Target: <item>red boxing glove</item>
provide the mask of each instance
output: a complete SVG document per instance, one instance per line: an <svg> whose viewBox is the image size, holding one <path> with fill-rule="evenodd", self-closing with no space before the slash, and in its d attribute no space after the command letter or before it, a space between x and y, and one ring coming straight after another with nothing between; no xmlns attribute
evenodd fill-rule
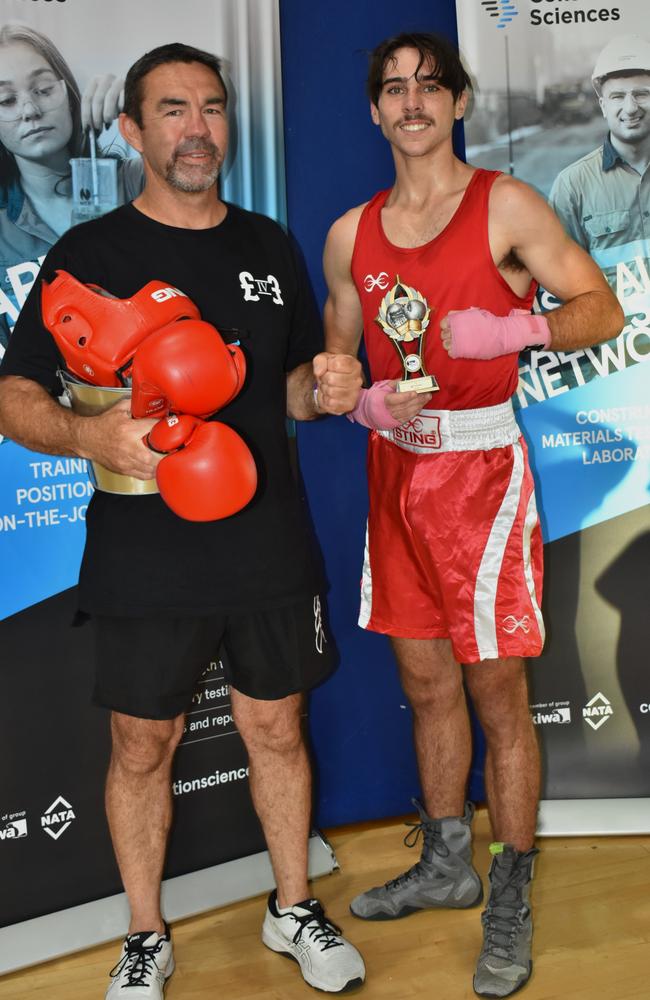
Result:
<svg viewBox="0 0 650 1000"><path fill-rule="evenodd" d="M167 455L180 449L188 442L194 429L205 422L198 417L186 414L172 414L160 420L143 439L144 443L152 450Z"/></svg>
<svg viewBox="0 0 650 1000"><path fill-rule="evenodd" d="M208 323L198 320L187 320L169 325L151 334L137 349L131 370L132 388L132 415L137 418L166 415L170 410L205 417L219 410L234 398L241 389L245 376L245 359L240 347L225 344L217 330Z"/></svg>
<svg viewBox="0 0 650 1000"><path fill-rule="evenodd" d="M517 353L529 347L537 347L546 350L550 347L551 333L546 317L539 315L534 315L523 310L513 309L507 317L498 317L485 310L473 307L469 309L448 314L448 319L451 338L450 357L457 358L490 359L500 356Z"/></svg>
<svg viewBox="0 0 650 1000"><path fill-rule="evenodd" d="M82 284L66 271L58 270L50 280L44 279L41 291L41 310L43 322L54 338L70 373L97 386L117 387L126 385L122 372L131 360L138 345L154 331L173 322L189 318L200 319L200 311L183 292L157 280L149 282L129 299L116 298L98 286Z"/></svg>
<svg viewBox="0 0 650 1000"><path fill-rule="evenodd" d="M170 416L160 421L152 430L146 439L149 446L155 451L170 452L158 464L156 478L161 497L175 514L190 521L209 521L225 518L240 510L251 501L257 486L256 467L251 453L246 444L236 432L223 423L205 422L194 416L183 414Z"/></svg>
<svg viewBox="0 0 650 1000"><path fill-rule="evenodd" d="M370 429L383 430L391 430L400 426L400 422L393 417L386 406L386 395L396 392L393 380L383 380L375 383L369 389L361 389L358 401L354 409L346 415L349 420L360 424Z"/></svg>

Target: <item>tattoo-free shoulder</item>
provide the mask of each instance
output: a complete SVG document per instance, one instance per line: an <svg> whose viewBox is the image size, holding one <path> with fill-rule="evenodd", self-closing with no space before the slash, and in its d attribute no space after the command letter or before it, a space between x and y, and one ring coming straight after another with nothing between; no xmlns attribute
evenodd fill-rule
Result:
<svg viewBox="0 0 650 1000"><path fill-rule="evenodd" d="M532 211L546 205L545 199L532 187L524 181L507 174L502 174L496 178L492 188L490 200L490 209L499 212L514 213Z"/></svg>
<svg viewBox="0 0 650 1000"><path fill-rule="evenodd" d="M367 203L366 202L349 210L337 219L331 226L327 236L324 255L326 266L328 262L334 262L339 266L344 265L349 267L352 257L360 218Z"/></svg>

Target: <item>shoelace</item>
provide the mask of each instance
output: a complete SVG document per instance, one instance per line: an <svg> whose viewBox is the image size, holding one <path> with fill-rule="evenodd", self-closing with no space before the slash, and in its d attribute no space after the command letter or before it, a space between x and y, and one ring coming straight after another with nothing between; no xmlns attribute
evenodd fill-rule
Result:
<svg viewBox="0 0 650 1000"><path fill-rule="evenodd" d="M529 912L520 895L520 891L526 881L526 872L515 868L501 883L493 882L489 903L483 915L483 922L485 929L485 950L491 955L513 961L515 956L516 936Z"/></svg>
<svg viewBox="0 0 650 1000"><path fill-rule="evenodd" d="M161 951L163 944L163 939L159 939L156 945L145 946L140 942L129 942L127 951L110 973L111 978L117 978L126 967L126 981L123 985L124 988L149 985L148 980L157 970L157 964L154 956Z"/></svg>
<svg viewBox="0 0 650 1000"><path fill-rule="evenodd" d="M431 854L435 853L442 857L448 857L450 852L442 837L440 830L436 825L425 820L415 823L410 821L405 825L411 828L405 836L402 843L409 848L414 848L422 835L424 842L424 851ZM398 888L421 873L421 862L418 862L404 873L384 884L387 889Z"/></svg>
<svg viewBox="0 0 650 1000"><path fill-rule="evenodd" d="M308 931L309 937L318 944L323 951L336 947L343 946L343 942L339 939L342 934L342 930L329 921L320 905L316 905L310 912L303 915L292 913L293 918L300 924L293 938L295 945L300 941L304 931Z"/></svg>

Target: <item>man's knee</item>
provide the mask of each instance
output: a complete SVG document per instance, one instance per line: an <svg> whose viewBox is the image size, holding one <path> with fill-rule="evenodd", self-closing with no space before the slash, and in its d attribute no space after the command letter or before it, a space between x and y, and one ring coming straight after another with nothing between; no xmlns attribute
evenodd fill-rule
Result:
<svg viewBox="0 0 650 1000"><path fill-rule="evenodd" d="M464 701L463 679L460 667L455 660L448 640L393 640L393 647L398 659L402 685L413 710L419 712L447 714Z"/></svg>
<svg viewBox="0 0 650 1000"><path fill-rule="evenodd" d="M112 741L113 745L112 758L114 764L134 774L142 775L153 772L171 760L182 735L184 720L183 714L171 720L149 720L132 717L121 713L113 712L111 720Z"/></svg>
<svg viewBox="0 0 650 1000"><path fill-rule="evenodd" d="M528 703L528 687L524 661L516 658L505 660L486 661L466 668L465 675L469 691L488 743L500 741L511 742L532 731L533 726Z"/></svg>
<svg viewBox="0 0 650 1000"><path fill-rule="evenodd" d="M233 713L235 722L249 754L266 753L293 754L301 748L303 741L301 711L301 700L298 695L275 701L266 701L251 699L240 695L233 698Z"/></svg>

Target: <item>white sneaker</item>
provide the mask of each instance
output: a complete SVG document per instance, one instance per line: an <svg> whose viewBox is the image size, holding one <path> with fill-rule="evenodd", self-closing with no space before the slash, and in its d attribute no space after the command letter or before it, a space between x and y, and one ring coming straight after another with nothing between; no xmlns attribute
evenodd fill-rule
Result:
<svg viewBox="0 0 650 1000"><path fill-rule="evenodd" d="M174 971L174 960L169 927L165 923L165 935L160 935L156 932L142 932L129 935L125 938L121 959L110 973L112 979L105 996L108 1000L162 1000L165 984Z"/></svg>
<svg viewBox="0 0 650 1000"><path fill-rule="evenodd" d="M269 949L293 959L299 964L303 977L308 984L318 989L329 992L342 992L360 986L365 980L365 968L363 960L357 949L342 936L341 930L328 920L319 901L315 899L307 900L285 909L278 909L275 891L270 895L262 931L262 941Z"/></svg>

